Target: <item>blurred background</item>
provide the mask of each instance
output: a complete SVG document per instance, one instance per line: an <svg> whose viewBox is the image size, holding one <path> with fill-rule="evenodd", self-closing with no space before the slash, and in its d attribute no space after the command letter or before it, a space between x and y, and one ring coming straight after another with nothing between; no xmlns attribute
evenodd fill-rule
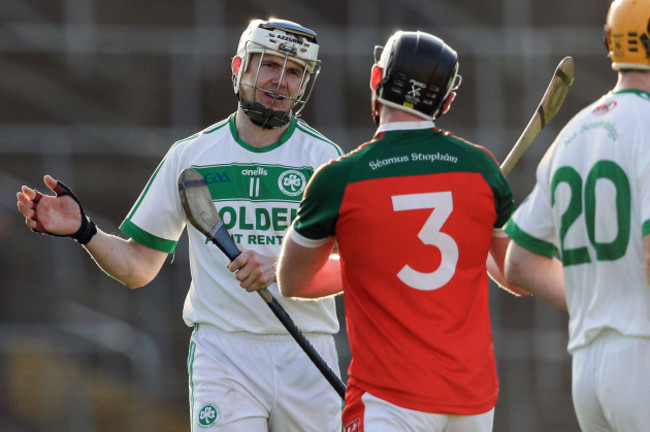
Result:
<svg viewBox="0 0 650 432"><path fill-rule="evenodd" d="M76 242L30 233L16 209L15 194L23 183L43 189L42 177L45 172L65 181L77 193L91 217L106 231L119 234L117 228L167 149L175 142L227 116L236 109L228 67L241 33L251 18L273 16L293 20L318 32L323 69L303 118L349 151L372 136L374 129L369 112L369 72L374 44L382 44L396 29L421 30L437 34L458 51L463 84L450 113L438 120L438 126L486 147L503 160L538 104L558 62L567 54L575 59L575 82L560 113L549 124L510 175L516 202L521 202L534 185L534 167L562 125L582 107L613 87L615 80L602 41L602 27L609 4L608 0L375 0L237 0L1 0L0 5L0 432L55 431L189 431L186 361L189 332L180 315L190 280L185 237L154 283L132 292L102 273ZM494 431L578 431L570 394L570 359L566 352L567 317L538 300L516 298L491 285L491 309L501 389L495 417ZM337 337L343 371L350 359L345 330Z"/></svg>

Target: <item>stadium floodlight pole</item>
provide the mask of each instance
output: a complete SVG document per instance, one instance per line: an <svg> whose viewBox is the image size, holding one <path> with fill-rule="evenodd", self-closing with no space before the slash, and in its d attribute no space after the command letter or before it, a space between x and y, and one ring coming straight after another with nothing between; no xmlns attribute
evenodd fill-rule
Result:
<svg viewBox="0 0 650 432"><path fill-rule="evenodd" d="M530 119L524 130L501 165L502 173L507 176L533 141L550 120L557 114L565 99L570 86L572 85L574 77L574 63L572 57L568 56L560 61L548 86L535 112Z"/></svg>
<svg viewBox="0 0 650 432"><path fill-rule="evenodd" d="M181 172L178 178L178 185L181 201L186 215L190 223L218 247L232 262L241 252L227 230L217 211L204 178L199 172L192 168L187 168ZM330 367L298 328L286 311L266 288L257 291L272 311L334 389L343 400L345 398L346 386Z"/></svg>

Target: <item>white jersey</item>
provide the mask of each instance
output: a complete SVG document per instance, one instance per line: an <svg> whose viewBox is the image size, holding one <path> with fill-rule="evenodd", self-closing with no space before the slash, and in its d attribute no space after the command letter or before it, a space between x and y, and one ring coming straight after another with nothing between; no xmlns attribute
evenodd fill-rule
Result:
<svg viewBox="0 0 650 432"><path fill-rule="evenodd" d="M563 129L538 166L536 186L505 227L507 233L520 245L534 252L551 257L559 251L563 263L569 318L569 352L588 344L605 329L612 329L624 335L650 337L650 288L646 282L642 260L642 237L650 232L650 93L629 90L609 94L582 110Z"/></svg>
<svg viewBox="0 0 650 432"><path fill-rule="evenodd" d="M294 118L278 143L262 148L251 147L238 138L233 115L188 138L175 143L158 167L120 228L123 232L144 245L169 253L173 252L187 222L178 191L178 176L184 168L192 167L199 171L206 180L214 202L226 227L240 249L251 249L263 255L278 257L285 234L295 215L307 181L320 165L341 155L342 149L302 122ZM208 324L229 332L247 332L259 334L287 334L286 330L258 294L246 292L227 268L228 258L191 225L187 225L192 282L184 305L183 318L187 325ZM317 301L299 301L281 297L275 283L268 288L302 331L333 334L339 330L333 297Z"/></svg>

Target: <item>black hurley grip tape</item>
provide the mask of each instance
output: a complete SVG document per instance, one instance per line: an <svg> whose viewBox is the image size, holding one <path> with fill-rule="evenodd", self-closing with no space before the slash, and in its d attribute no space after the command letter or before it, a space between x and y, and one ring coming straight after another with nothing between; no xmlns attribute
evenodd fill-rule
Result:
<svg viewBox="0 0 650 432"><path fill-rule="evenodd" d="M556 73L556 76L560 77L564 83L568 86L571 86L573 82L573 79L568 76L563 70L559 69L558 69Z"/></svg>
<svg viewBox="0 0 650 432"><path fill-rule="evenodd" d="M238 257L241 253L241 252L230 236L225 226L221 220L209 235L209 238L213 240L218 247L225 253L228 258L232 261Z"/></svg>
<svg viewBox="0 0 650 432"><path fill-rule="evenodd" d="M537 111L539 115L541 124L541 128L544 128L546 124L546 118L544 110L542 106L540 104Z"/></svg>

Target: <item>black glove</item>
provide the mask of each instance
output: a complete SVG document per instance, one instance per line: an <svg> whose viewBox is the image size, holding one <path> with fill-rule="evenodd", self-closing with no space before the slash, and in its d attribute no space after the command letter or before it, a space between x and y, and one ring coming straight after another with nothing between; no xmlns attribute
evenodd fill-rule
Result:
<svg viewBox="0 0 650 432"><path fill-rule="evenodd" d="M40 192L36 191L36 197L32 200L33 204L32 210L35 212L31 219L36 220L37 226L32 231L49 235L61 237L66 237L68 236L83 245L87 244L97 232L96 224L87 216L80 202L68 186L57 180L57 184L53 190L58 198L59 197L69 195L79 206L81 217L81 224L79 229L73 234L65 235L56 234L46 231L37 218L37 209L38 203L43 196Z"/></svg>

